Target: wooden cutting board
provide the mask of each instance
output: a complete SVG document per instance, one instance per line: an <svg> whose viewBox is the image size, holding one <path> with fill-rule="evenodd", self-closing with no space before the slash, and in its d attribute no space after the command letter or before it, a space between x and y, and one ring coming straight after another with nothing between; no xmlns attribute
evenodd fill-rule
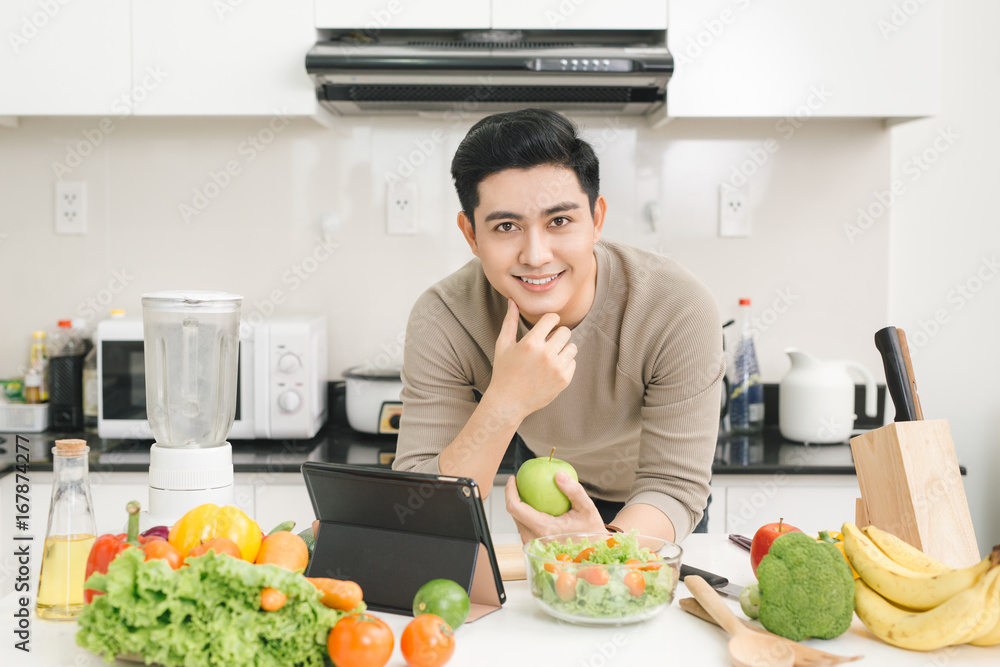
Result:
<svg viewBox="0 0 1000 667"><path fill-rule="evenodd" d="M495 544L494 549L501 575L502 581L517 581L526 579L526 568L522 546L521 544Z"/></svg>

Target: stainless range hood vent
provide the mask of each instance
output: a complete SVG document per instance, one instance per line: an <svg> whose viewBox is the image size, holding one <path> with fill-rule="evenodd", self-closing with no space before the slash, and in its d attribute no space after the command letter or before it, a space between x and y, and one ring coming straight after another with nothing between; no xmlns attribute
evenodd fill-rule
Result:
<svg viewBox="0 0 1000 667"><path fill-rule="evenodd" d="M306 67L317 84L317 97L324 106L340 115L441 112L462 109L489 112L532 106L584 113L610 113L647 117L665 110L666 86L673 71L673 60L665 45L665 31L517 31L511 32L385 31L375 40L357 39L353 32L342 33L317 44L307 56Z"/></svg>

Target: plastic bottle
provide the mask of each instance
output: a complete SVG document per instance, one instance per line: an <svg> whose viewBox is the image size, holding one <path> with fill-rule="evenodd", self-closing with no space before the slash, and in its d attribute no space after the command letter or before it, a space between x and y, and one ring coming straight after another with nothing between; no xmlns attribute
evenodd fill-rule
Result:
<svg viewBox="0 0 1000 667"><path fill-rule="evenodd" d="M42 403L41 396L41 389L42 377L38 370L34 368L30 368L26 371L23 386L23 395L25 404L37 404Z"/></svg>
<svg viewBox="0 0 1000 667"><path fill-rule="evenodd" d="M80 614L84 605L84 590L83 585L87 559L96 535L89 482L88 447L85 440L57 440L52 450L54 480L48 522L39 578L36 612L39 618L54 620L73 620Z"/></svg>
<svg viewBox="0 0 1000 667"><path fill-rule="evenodd" d="M79 430L84 427L83 404L83 365L85 346L81 337L81 331L72 327L71 321L62 319L59 323L60 331L65 337L65 342L61 348L53 352L50 362L50 391L49 426L56 429Z"/></svg>
<svg viewBox="0 0 1000 667"><path fill-rule="evenodd" d="M46 341L47 336L46 332L42 330L32 332L32 344L30 350L30 355L29 368L36 370L40 377L39 392L39 402L47 402L49 399L49 375L48 371L49 357L48 349Z"/></svg>
<svg viewBox="0 0 1000 667"><path fill-rule="evenodd" d="M729 415L731 432L738 434L757 433L763 430L764 411L763 390L755 347L754 333L749 319L750 299L744 298L739 301L738 329L740 337L734 349L734 354L730 377L730 392Z"/></svg>

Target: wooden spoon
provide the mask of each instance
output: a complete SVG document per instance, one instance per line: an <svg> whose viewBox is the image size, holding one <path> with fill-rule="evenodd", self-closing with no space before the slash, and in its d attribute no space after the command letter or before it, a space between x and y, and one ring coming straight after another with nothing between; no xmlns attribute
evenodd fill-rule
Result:
<svg viewBox="0 0 1000 667"><path fill-rule="evenodd" d="M745 627L720 598L717 592L703 579L696 575L690 575L684 579L686 587L716 621L730 634L729 651L732 663L737 667L792 667L794 660L794 654L790 647L783 643L777 638L755 632Z"/></svg>

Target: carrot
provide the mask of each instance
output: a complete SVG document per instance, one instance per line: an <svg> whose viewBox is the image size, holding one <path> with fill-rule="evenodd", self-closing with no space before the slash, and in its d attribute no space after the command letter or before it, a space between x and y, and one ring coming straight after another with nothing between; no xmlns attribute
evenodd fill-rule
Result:
<svg viewBox="0 0 1000 667"><path fill-rule="evenodd" d="M308 563L308 549L303 539L289 531L279 531L269 535L262 543L256 559L256 564L272 564L291 571L303 571ZM287 600L287 595L268 586L261 592L261 608L267 611L276 611L282 608Z"/></svg>
<svg viewBox="0 0 1000 667"><path fill-rule="evenodd" d="M329 578L306 578L322 593L321 603L330 608L345 611L350 611L356 608L362 601L363 596L361 587L356 582L340 580Z"/></svg>
<svg viewBox="0 0 1000 667"><path fill-rule="evenodd" d="M282 608L287 600L287 595L271 587L267 587L261 591L261 601L260 605L263 610L268 611L276 611Z"/></svg>

